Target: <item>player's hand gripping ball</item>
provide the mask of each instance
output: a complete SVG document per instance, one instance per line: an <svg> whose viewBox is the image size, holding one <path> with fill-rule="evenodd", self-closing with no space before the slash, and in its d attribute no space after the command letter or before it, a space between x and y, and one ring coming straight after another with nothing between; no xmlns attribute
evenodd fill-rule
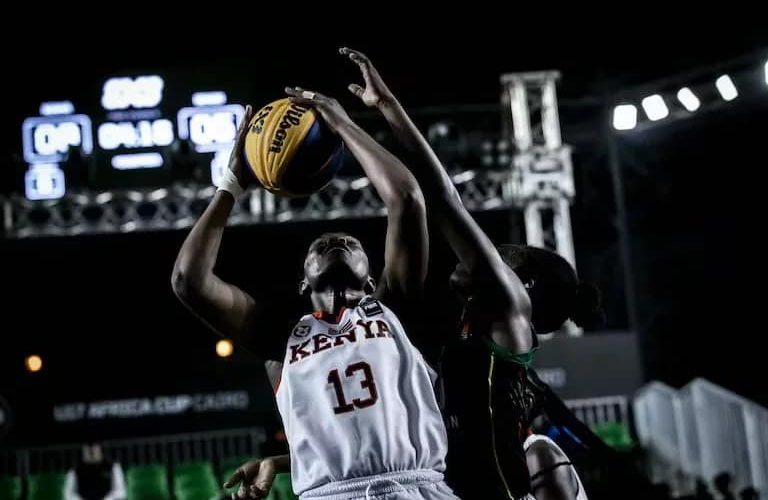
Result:
<svg viewBox="0 0 768 500"><path fill-rule="evenodd" d="M287 97L270 103L255 113L250 121L244 147L245 161L260 184L270 192L280 195L292 197L307 196L324 188L338 171L342 163L343 150L342 141L317 112L305 103L291 102Z"/></svg>

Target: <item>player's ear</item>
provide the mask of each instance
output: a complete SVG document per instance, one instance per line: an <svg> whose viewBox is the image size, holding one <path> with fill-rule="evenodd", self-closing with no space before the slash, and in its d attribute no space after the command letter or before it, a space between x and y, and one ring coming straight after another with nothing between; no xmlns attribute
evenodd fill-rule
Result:
<svg viewBox="0 0 768 500"><path fill-rule="evenodd" d="M372 277L368 276L368 277L365 284L363 289L366 294L373 294L376 289L376 283L374 279Z"/></svg>
<svg viewBox="0 0 768 500"><path fill-rule="evenodd" d="M309 294L311 290L311 288L306 278L305 278L300 281L298 290L299 294L303 296Z"/></svg>

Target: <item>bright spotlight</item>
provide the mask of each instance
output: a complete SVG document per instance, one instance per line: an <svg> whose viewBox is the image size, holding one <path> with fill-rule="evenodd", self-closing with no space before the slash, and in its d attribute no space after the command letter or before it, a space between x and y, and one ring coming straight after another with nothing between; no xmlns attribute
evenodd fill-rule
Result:
<svg viewBox="0 0 768 500"><path fill-rule="evenodd" d="M661 95L658 94L654 94L643 99L641 103L644 110L649 119L653 121L657 121L667 117L669 115L669 111L665 102Z"/></svg>
<svg viewBox="0 0 768 500"><path fill-rule="evenodd" d="M25 363L26 369L30 372L35 373L33 372L38 372L42 369L43 363L41 357L37 355L30 355L25 359Z"/></svg>
<svg viewBox="0 0 768 500"><path fill-rule="evenodd" d="M225 358L231 356L233 352L233 347L232 343L228 340L219 340L216 345L216 352L219 357Z"/></svg>
<svg viewBox="0 0 768 500"><path fill-rule="evenodd" d="M619 105L614 108L613 119L613 127L617 130L630 130L636 127L637 121L637 108L633 105L626 104L624 105Z"/></svg>
<svg viewBox="0 0 768 500"><path fill-rule="evenodd" d="M677 94L677 98L682 105L690 112L696 111L701 105L700 101L696 95L688 87L684 87L679 90Z"/></svg>
<svg viewBox="0 0 768 500"><path fill-rule="evenodd" d="M738 96L738 92L730 76L726 75L723 75L716 79L715 85L722 98L726 101L730 101L734 99Z"/></svg>

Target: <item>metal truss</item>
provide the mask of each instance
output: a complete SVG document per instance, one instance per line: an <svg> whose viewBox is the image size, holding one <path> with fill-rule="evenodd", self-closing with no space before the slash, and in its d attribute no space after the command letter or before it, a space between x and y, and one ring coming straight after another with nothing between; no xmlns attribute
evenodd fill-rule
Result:
<svg viewBox="0 0 768 500"><path fill-rule="evenodd" d="M557 252L575 267L575 255L570 216L570 205L575 193L570 147L562 142L556 91L556 84L561 75L555 71L516 73L502 75L501 80L503 88L502 103L508 111L505 115L507 133L517 150L512 160L513 180L513 198L524 213L526 240L527 244ZM566 332L573 335L580 335L580 328L568 321L563 327Z"/></svg>
<svg viewBox="0 0 768 500"><path fill-rule="evenodd" d="M19 195L2 199L2 235L7 238L23 238L47 236L62 236L178 229L190 227L203 211L215 193L215 187L201 184L176 184L166 188L122 190L104 192L78 191L69 193L59 200L30 201ZM234 225L245 225L384 216L385 208L365 177L334 179L326 189L307 198L287 198L276 196L261 189L249 190L239 198L229 222ZM493 170L466 170L452 176L467 208L474 211L516 207L512 185L512 172L507 169Z"/></svg>

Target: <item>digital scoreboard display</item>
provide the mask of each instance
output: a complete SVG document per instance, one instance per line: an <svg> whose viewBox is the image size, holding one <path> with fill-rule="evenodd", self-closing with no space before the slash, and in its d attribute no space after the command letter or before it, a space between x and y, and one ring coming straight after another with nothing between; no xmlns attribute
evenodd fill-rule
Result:
<svg viewBox="0 0 768 500"><path fill-rule="evenodd" d="M88 164L88 185L99 189L166 184L172 177L174 151L185 150L197 165L206 164L212 183L217 184L226 165L244 110L243 105L228 103L225 91L191 91L187 89L175 89L173 83L156 74L140 75L112 77L104 80L94 102L84 103L82 109L70 101L45 102L40 105L39 116L26 117L21 126L23 155L27 168L24 178L25 195L28 199L37 200L61 198L66 192L72 151L78 151L78 160ZM175 143L186 143L186 147L174 147Z"/></svg>

